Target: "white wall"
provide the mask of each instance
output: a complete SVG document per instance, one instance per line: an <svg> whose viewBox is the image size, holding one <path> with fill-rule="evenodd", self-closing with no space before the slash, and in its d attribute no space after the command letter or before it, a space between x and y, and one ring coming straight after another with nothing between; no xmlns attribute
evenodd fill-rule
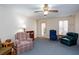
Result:
<svg viewBox="0 0 79 59"><path fill-rule="evenodd" d="M4 6L2 8L0 5L0 37L3 41L4 40L8 38L15 39L15 34L18 30L22 29L22 26L25 25L26 25L27 30L34 30L35 32L35 37L39 36L37 37L41 36L40 23L42 22L46 22L47 24L46 36L48 37L49 35L49 30L52 29L56 29L58 33L58 21L61 20L69 20L69 31L75 31L79 33L79 29L78 31L79 27L78 28L79 19L78 21L79 17L79 13L75 15L77 16L75 18L74 16L66 17L52 18L41 19L35 20L34 18L34 20L30 18L31 19L27 18L28 17L20 14L22 13L18 13L12 8ZM75 20L76 18L76 22Z"/></svg>
<svg viewBox="0 0 79 59"><path fill-rule="evenodd" d="M25 25L26 25L27 30L34 30L35 32L35 36L36 34L36 21L32 19L28 19L26 16L22 16L18 14L11 8L5 6L1 7L0 5L0 37L2 41L3 41L8 38L15 39L15 33L20 29L22 29L22 26Z"/></svg>
<svg viewBox="0 0 79 59"><path fill-rule="evenodd" d="M49 37L49 30L54 29L57 31L58 34L59 28L58 21L61 20L68 20L69 24L68 28L69 26L69 29L68 30L72 32L76 31L75 30L74 27L75 29L74 18L76 17L72 16L68 16L70 17L59 17L55 18L43 19L38 19L37 22L37 36L40 37L41 37L41 24L42 22L46 22L47 23L46 27L47 25L46 36L48 39Z"/></svg>
<svg viewBox="0 0 79 59"><path fill-rule="evenodd" d="M79 32L79 11L75 16L75 30L78 34Z"/></svg>

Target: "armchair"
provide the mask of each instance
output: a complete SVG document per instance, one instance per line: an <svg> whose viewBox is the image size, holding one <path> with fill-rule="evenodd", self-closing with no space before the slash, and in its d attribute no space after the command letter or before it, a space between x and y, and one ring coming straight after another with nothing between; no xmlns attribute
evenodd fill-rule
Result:
<svg viewBox="0 0 79 59"><path fill-rule="evenodd" d="M69 32L68 31L67 35L62 37L60 41L62 43L69 46L74 45L78 44L77 43L78 35L77 33Z"/></svg>
<svg viewBox="0 0 79 59"><path fill-rule="evenodd" d="M18 32L17 34L16 32L15 39L16 49L18 54L22 52L27 51L33 48L33 39L29 38L28 33L24 32Z"/></svg>
<svg viewBox="0 0 79 59"><path fill-rule="evenodd" d="M57 40L56 30L50 30L50 40Z"/></svg>

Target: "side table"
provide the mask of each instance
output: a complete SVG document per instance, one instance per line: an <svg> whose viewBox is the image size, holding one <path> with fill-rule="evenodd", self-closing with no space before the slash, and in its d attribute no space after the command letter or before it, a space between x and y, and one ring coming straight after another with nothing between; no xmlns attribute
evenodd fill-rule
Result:
<svg viewBox="0 0 79 59"><path fill-rule="evenodd" d="M59 40L65 35L57 35L57 39Z"/></svg>

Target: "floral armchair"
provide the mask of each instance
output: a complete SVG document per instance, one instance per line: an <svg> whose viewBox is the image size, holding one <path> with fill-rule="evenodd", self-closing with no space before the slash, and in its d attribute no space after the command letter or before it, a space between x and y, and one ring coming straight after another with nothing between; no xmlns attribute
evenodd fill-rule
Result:
<svg viewBox="0 0 79 59"><path fill-rule="evenodd" d="M30 39L28 33L24 32L19 32L17 33L16 33L15 37L15 41L17 53L18 54L22 52L27 51L33 48L33 39L31 37Z"/></svg>

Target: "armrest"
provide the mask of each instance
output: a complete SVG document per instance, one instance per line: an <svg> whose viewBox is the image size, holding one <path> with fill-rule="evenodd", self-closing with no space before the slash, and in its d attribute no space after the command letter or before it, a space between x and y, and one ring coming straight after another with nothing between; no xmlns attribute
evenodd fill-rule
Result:
<svg viewBox="0 0 79 59"><path fill-rule="evenodd" d="M69 36L62 36L62 38L67 38Z"/></svg>
<svg viewBox="0 0 79 59"><path fill-rule="evenodd" d="M14 43L15 46L21 43L20 42L18 39L15 39L15 45Z"/></svg>
<svg viewBox="0 0 79 59"><path fill-rule="evenodd" d="M71 40L74 40L74 37L70 36L66 37Z"/></svg>
<svg viewBox="0 0 79 59"><path fill-rule="evenodd" d="M34 39L30 38L27 38L28 41L32 41Z"/></svg>
<svg viewBox="0 0 79 59"><path fill-rule="evenodd" d="M61 39L73 40L75 40L74 37L70 36L65 36Z"/></svg>

